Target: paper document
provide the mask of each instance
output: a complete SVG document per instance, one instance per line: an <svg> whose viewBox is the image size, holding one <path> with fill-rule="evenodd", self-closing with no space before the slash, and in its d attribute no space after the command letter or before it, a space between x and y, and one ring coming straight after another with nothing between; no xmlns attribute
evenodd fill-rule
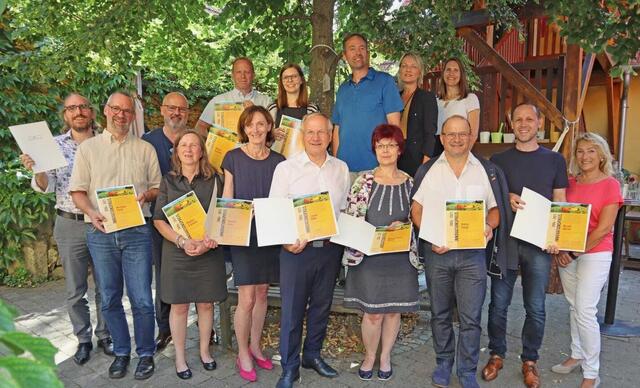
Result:
<svg viewBox="0 0 640 388"><path fill-rule="evenodd" d="M287 158L305 149L304 146L302 133L300 129L302 120L297 119L286 115L282 115L280 126L285 132L284 139L282 140L275 141L272 147L273 150L281 154Z"/></svg>
<svg viewBox="0 0 640 388"><path fill-rule="evenodd" d="M408 222L392 226L375 227L363 219L344 213L340 213L338 220L338 227L340 234L331 237L331 242L349 247L357 250L369 256L384 253L401 252L405 252L410 249L412 228L412 224Z"/></svg>
<svg viewBox="0 0 640 388"><path fill-rule="evenodd" d="M203 240L205 231L205 212L194 191L191 191L162 207L164 213L175 232L187 239Z"/></svg>
<svg viewBox="0 0 640 388"><path fill-rule="evenodd" d="M310 241L328 238L338 233L338 228L329 192L323 192L303 196L292 199L284 198L267 198L254 200L254 205L258 242L258 246L289 244L295 243L296 239Z"/></svg>
<svg viewBox="0 0 640 388"><path fill-rule="evenodd" d="M521 199L525 202L524 209L519 209L516 213L510 235L521 240L528 242L544 249L550 245L554 244L561 250L584 252L588 230L591 205L575 203L553 202L536 192L525 187L522 192Z"/></svg>
<svg viewBox="0 0 640 388"><path fill-rule="evenodd" d="M145 221L137 196L134 185L119 186L106 188L96 190L96 194L98 206L98 210L105 218L103 224L106 232L108 233L146 224Z"/></svg>
<svg viewBox="0 0 640 388"><path fill-rule="evenodd" d="M9 126L10 131L19 147L22 153L29 155L34 160L33 172L38 173L66 166L68 164L52 135L50 129L45 121L31 123L13 126Z"/></svg>
<svg viewBox="0 0 640 388"><path fill-rule="evenodd" d="M214 103L214 124L224 128L234 133L237 133L237 130L239 118L244 109L243 103L225 102L227 103Z"/></svg>
<svg viewBox="0 0 640 388"><path fill-rule="evenodd" d="M250 245L251 226L253 211L253 206L252 201L237 199L215 198L215 202L211 204L207 213L207 220L206 225L207 235L221 245L246 246Z"/></svg>
<svg viewBox="0 0 640 388"><path fill-rule="evenodd" d="M428 201L424 205L419 237L439 247L446 247L452 250L457 249L484 249L486 245L485 228L485 204L483 200L456 200L452 199L444 202Z"/></svg>
<svg viewBox="0 0 640 388"><path fill-rule="evenodd" d="M205 145L210 163L216 172L222 175L222 170L221 166L224 158L227 152L236 148L239 146L239 139L237 134L229 131L221 127L214 125L209 130Z"/></svg>

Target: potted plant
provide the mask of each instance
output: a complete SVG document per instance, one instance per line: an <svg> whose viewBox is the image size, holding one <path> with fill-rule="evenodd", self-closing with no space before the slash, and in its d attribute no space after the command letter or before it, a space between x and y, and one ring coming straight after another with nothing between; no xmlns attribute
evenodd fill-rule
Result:
<svg viewBox="0 0 640 388"><path fill-rule="evenodd" d="M505 123L501 122L497 132L491 132L491 142L494 143L501 143L503 134L504 124Z"/></svg>

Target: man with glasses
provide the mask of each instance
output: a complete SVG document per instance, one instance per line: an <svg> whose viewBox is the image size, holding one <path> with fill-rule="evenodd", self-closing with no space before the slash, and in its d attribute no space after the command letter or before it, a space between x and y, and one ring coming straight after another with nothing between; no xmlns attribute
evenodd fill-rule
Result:
<svg viewBox="0 0 640 388"><path fill-rule="evenodd" d="M56 197L56 217L54 225L54 236L64 270L67 296L66 304L73 331L79 342L77 350L73 357L74 362L79 365L85 364L90 358L90 353L93 348L92 339L93 333L88 302L85 295L89 289L87 280L89 267L93 265L86 240L84 217L80 209L75 206L69 193L69 181L78 145L95 135L94 128L95 113L90 103L85 97L76 93L72 93L64 99L62 114L64 125L61 135L55 137L56 142L61 150L67 162L66 166L45 172L35 174L30 185L37 192L54 192ZM98 340L96 345L108 355L113 355L113 343L101 313L101 296L94 270L95 298L97 324L94 332ZM19 158L27 170L33 170L34 161L29 155L23 153Z"/></svg>
<svg viewBox="0 0 640 388"><path fill-rule="evenodd" d="M427 244L425 251L425 269L431 304L433 342L437 365L432 375L432 384L439 387L447 387L456 356L457 375L462 387L479 387L476 378L476 373L479 354L481 329L480 325L482 308L486 290L486 249L471 249L451 250L447 247L422 242ZM441 212L423 214L423 203L439 203L443 212L446 200L484 200L486 212L485 234L489 246L493 248L493 230L501 226L495 246L502 248L498 251L504 256L503 245L507 239L511 219L507 217L508 199L504 174L493 163L476 158L470 151L472 145L470 124L465 117L454 115L445 121L440 137L445 151L437 158L433 158L419 168L416 174L411 215L413 223L419 228L422 222L427 223L444 216ZM452 316L455 299L459 310L460 326L457 351L456 353Z"/></svg>
<svg viewBox="0 0 640 388"><path fill-rule="evenodd" d="M339 374L321 358L320 353L326 332L336 279L340 266L342 247L327 240L308 241L298 241L294 244L284 245L280 255L280 287L282 299L282 305L280 325L280 346L281 364L283 371L276 388L291 388L294 382L299 379L299 366L314 370L323 377L335 377ZM340 210L346 208L346 198L350 187L348 168L344 162L329 155L326 150L331 140L332 123L323 113L313 113L304 117L302 124L304 150L278 165L274 173L269 196L293 198L304 195L328 191L337 217ZM307 326L301 363L300 355L303 325L305 314Z"/></svg>
<svg viewBox="0 0 640 388"><path fill-rule="evenodd" d="M214 123L215 111L214 107L216 103L244 103L245 108L251 105L258 105L267 108L271 103L271 99L267 96L258 92L253 86L253 82L255 77L254 67L252 61L246 57L237 57L232 64L232 71L231 76L234 83L234 89L216 96L209 101L202 113L195 128L198 129L202 135L206 137L209 127Z"/></svg>
<svg viewBox="0 0 640 388"><path fill-rule="evenodd" d="M179 133L186 129L189 111L189 105L185 96L178 92L171 92L164 97L160 110L164 120L164 126L143 134L142 139L150 143L155 148L162 176L166 175L171 169L171 158L175 140ZM156 352L162 351L172 339L169 323L170 304L166 304L160 299L161 281L161 265L162 237L153 225L149 224L152 236L152 250L155 278L155 304L156 320L159 331L156 341ZM150 206L153 215L155 202Z"/></svg>
<svg viewBox="0 0 640 388"><path fill-rule="evenodd" d="M123 289L125 283L132 310L136 348L139 359L134 378L141 380L148 378L153 374L155 368L153 357L155 349L154 336L154 309L151 290L152 271L151 266L151 233L147 224L113 232L106 233L103 223L105 217L99 212L96 195L98 189L132 184L135 188L144 217L150 217L149 203L155 200L161 180L161 175L155 149L149 144L128 131L135 114L133 99L128 93L116 92L110 96L104 109L107 124L104 132L82 143L78 148L69 188L74 203L85 215L85 222L91 222L87 226L87 240L100 286L103 305L101 310L113 337L115 358L109 369L109 378L120 378L125 377L130 360L131 342L127 322L122 303Z"/></svg>

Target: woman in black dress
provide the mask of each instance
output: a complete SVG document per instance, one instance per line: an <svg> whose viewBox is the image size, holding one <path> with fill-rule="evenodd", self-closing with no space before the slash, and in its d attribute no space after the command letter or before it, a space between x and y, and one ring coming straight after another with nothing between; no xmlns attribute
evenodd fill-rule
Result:
<svg viewBox="0 0 640 388"><path fill-rule="evenodd" d="M404 107L401 117L401 128L406 142L404 151L398 161L398 168L412 176L414 176L418 167L432 157L437 156L438 152L439 141L436 137L436 130L438 115L438 109L435 94L420 87L423 81L423 74L424 66L421 58L417 54L407 53L401 57L398 75L398 83Z"/></svg>
<svg viewBox="0 0 640 388"><path fill-rule="evenodd" d="M270 283L277 283L279 279L279 246L274 246L258 248L255 223L252 222L250 245L246 247L232 246L231 251L235 284L238 288L238 302L234 318L234 327L238 345L238 357L236 361L240 376L247 381L256 381L257 377L252 358L260 368L271 370L273 366L269 358L265 357L260 346L261 338L267 307L267 292ZM273 173L277 165L286 158L268 148L266 144L272 140L273 121L268 111L263 107L253 105L244 110L239 119L238 132L242 146L227 153L222 164L225 176L223 197L249 200L268 197Z"/></svg>
<svg viewBox="0 0 640 388"><path fill-rule="evenodd" d="M200 240L184 238L172 229L161 207L193 190L206 212L216 189L215 197L220 195L221 183L208 161L202 136L192 130L185 130L176 139L176 144L172 159L172 170L162 180L155 206L154 217L154 224L163 238L161 276L161 300L171 305L169 321L172 336L176 351L175 367L177 375L182 379L189 379L192 375L185 358L185 346L188 312L190 303L196 303L200 338L200 359L206 371L216 369L216 363L209 350L209 343L213 322L213 302L225 300L227 296L225 269L223 255L216 242L205 237Z"/></svg>

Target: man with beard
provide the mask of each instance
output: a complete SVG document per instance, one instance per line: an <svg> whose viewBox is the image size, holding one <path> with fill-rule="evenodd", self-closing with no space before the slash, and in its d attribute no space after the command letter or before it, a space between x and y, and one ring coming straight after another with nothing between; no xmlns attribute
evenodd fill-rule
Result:
<svg viewBox="0 0 640 388"><path fill-rule="evenodd" d="M371 149L371 138L374 128L380 124L387 123L399 126L403 104L395 81L389 74L375 70L369 66L369 57L368 44L364 35L356 33L346 35L343 41L343 57L353 71L351 77L340 85L338 90L332 118L334 125L332 140L332 151L334 156L346 162L351 173L352 180L362 171L372 169L378 165L377 160Z"/></svg>
<svg viewBox="0 0 640 388"><path fill-rule="evenodd" d="M155 369L153 357L155 351L154 334L154 310L151 289L152 272L151 265L151 233L147 224L107 233L103 224L105 218L99 211L96 195L97 189L126 185L134 185L144 217L150 218L151 214L147 203L155 200L161 180L161 176L156 153L153 146L134 135L129 129L135 115L133 99L128 93L116 92L110 96L104 108L107 124L104 132L82 143L78 148L69 188L74 203L85 215L85 221L90 222L87 226L87 241L93 260L100 287L103 302L102 311L113 338L115 359L109 368L109 378L120 378L125 377L130 360L131 340L122 302L123 290L125 283L132 310L136 347L139 360L134 377L139 380L150 378Z"/></svg>
<svg viewBox="0 0 640 388"><path fill-rule="evenodd" d="M84 217L80 209L75 206L69 193L69 182L78 145L85 140L94 136L94 123L95 113L89 101L84 97L76 93L71 93L64 100L62 111L64 126L61 135L55 137L56 142L61 150L67 162L67 166L35 174L31 185L36 192L54 192L56 196L56 217L54 227L54 235L65 274L67 297L66 304L74 335L78 338L79 345L73 359L78 365L85 364L90 358L90 353L93 348L92 339L93 333L88 302L85 296L88 290L87 278L89 267L93 265L86 241ZM98 339L97 344L108 355L113 355L113 344L101 312L101 297L95 271L92 271L95 285L95 298L97 322L95 334ZM25 168L32 171L34 162L28 154L21 154L20 159Z"/></svg>
<svg viewBox="0 0 640 388"><path fill-rule="evenodd" d="M187 124L189 109L188 101L182 93L176 92L171 92L164 97L160 110L164 120L164 126L153 130L143 135L142 139L147 141L155 148L162 176L168 173L171 169L171 156L173 152L174 142L179 133L185 129ZM156 341L156 352L162 351L171 340L171 335L169 323L170 305L163 302L160 298L160 292L161 286L160 279L162 244L162 237L151 223L150 226L152 237L152 254L154 266L156 294L155 302L156 320L159 331ZM153 215L155 203L151 203L151 211Z"/></svg>

